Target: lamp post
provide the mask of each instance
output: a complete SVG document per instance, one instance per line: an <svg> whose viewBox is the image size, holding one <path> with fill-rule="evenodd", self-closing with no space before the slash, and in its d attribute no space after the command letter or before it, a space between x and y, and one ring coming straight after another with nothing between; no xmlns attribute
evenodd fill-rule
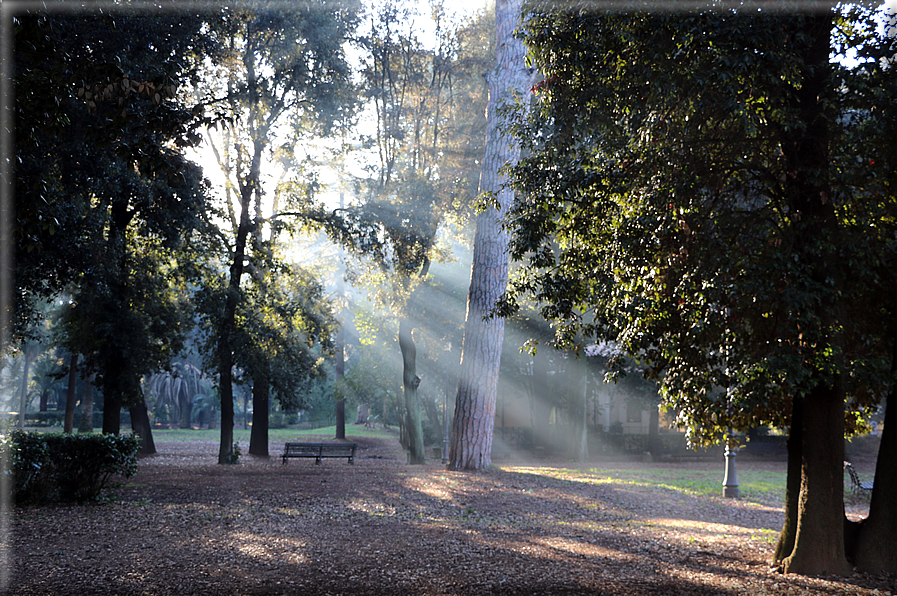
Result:
<svg viewBox="0 0 897 596"><path fill-rule="evenodd" d="M734 442L731 430L730 429L726 440L725 455L725 459L726 465L722 496L728 498L739 498L739 486L735 459L737 455L737 447L734 447Z"/></svg>

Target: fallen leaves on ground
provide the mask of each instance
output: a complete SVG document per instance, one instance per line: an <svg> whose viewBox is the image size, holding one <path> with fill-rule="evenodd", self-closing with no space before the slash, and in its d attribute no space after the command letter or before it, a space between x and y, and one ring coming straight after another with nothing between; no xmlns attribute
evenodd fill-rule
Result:
<svg viewBox="0 0 897 596"><path fill-rule="evenodd" d="M115 491L118 498L106 504L17 508L12 516L7 595L176 595L401 594L405 595L558 594L633 595L884 595L897 591L893 579L857 574L844 578L810 578L777 574L768 563L784 516L780 505L692 495L653 486L602 481L601 463L592 472L557 466L517 464L478 474L445 471L440 465L407 466L395 440L363 438L354 466L340 460L313 461L248 458L235 467L216 465L216 443L158 443L159 454L141 461L139 474Z"/></svg>

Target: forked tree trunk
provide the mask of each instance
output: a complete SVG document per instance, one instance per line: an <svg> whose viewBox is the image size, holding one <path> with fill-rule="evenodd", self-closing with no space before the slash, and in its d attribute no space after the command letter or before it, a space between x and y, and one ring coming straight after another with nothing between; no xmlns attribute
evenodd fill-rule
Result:
<svg viewBox="0 0 897 596"><path fill-rule="evenodd" d="M526 47L512 33L521 20L522 0L497 0L495 10L497 51L495 68L487 77L489 91L486 146L479 187L480 194L488 193L497 201L497 209L487 209L477 216L471 277L462 347L460 377L454 415L448 468L458 470L481 470L490 466L495 412L504 328L503 318L487 318L498 299L504 294L507 285L509 236L501 224L513 201L513 191L505 187L505 180L498 170L507 163L515 163L519 157L519 146L504 135L501 129L502 119L498 112L500 106L513 102L515 97L524 98L531 86L532 74L525 64Z"/></svg>

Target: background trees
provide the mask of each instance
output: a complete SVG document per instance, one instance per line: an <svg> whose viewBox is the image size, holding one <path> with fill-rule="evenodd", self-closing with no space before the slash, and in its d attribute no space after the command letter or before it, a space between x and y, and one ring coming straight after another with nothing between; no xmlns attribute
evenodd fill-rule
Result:
<svg viewBox="0 0 897 596"><path fill-rule="evenodd" d="M452 25L441 2L430 3L435 42L429 48L406 23L414 13L406 7L388 2L372 11L370 32L361 40L366 53L363 67L364 89L376 128L367 143L376 147L376 165L371 165L371 176L362 180L360 203L355 210L361 220L376 228L382 247L371 256L366 278L378 302L391 310L398 319L398 341L403 359L404 428L412 463L424 463L424 442L421 406L418 391L421 378L417 373L417 343L424 332L420 323L427 308L420 300L432 264L448 259L445 240L440 247L439 232L445 230L453 214L463 210L473 193L480 145L481 111L469 108L483 102L483 90L477 79L490 43L483 39L482 16L460 25Z"/></svg>
<svg viewBox="0 0 897 596"><path fill-rule="evenodd" d="M190 237L200 226L206 199L198 168L186 161L177 148L196 142L194 114L171 100L180 81L192 75L195 59L205 50L200 18L190 14L158 18L133 14L50 14L37 10L16 15L16 222L14 236L16 256L16 335L25 337L36 322L35 303L68 287L75 301L64 319L65 345L74 353L82 353L81 367L85 374L94 373L108 403L104 411L104 431L117 433L121 405L142 406L139 377L162 365L176 348L183 329L182 310L176 293L185 272L178 265ZM149 428L142 417L137 422L146 440Z"/></svg>
<svg viewBox="0 0 897 596"><path fill-rule="evenodd" d="M801 499L788 523L797 526L797 541L781 555L786 570L809 573L845 571L841 502L845 398L855 411L879 399L887 383L885 341L880 325L853 308L881 310L881 265L889 252L874 233L884 222L879 206L894 199L875 157L856 159L858 123L873 111L871 102L859 107L848 83L873 77L893 78L893 70L868 64L852 72L829 62L832 13L748 15L714 10L681 14L552 11L539 9L526 26L526 40L545 79L532 89L541 98L534 119L519 126L517 135L532 153L514 172L515 185L523 192L512 213L513 255L528 264L515 286L515 295L531 294L543 304L542 314L556 325L556 343L573 344L580 333L614 339L649 366L648 375L658 377L666 404L677 409L695 444L718 440L730 428L745 428L758 423L787 424L816 449L801 448L799 439L790 445L804 460L788 472L800 477ZM867 32L851 43L887 46L887 38L874 38L869 12L837 21Z"/></svg>
<svg viewBox="0 0 897 596"><path fill-rule="evenodd" d="M284 5L269 6L264 3L224 10L213 27L220 46L226 51L221 74L206 103L224 105L231 121L239 124L237 131L226 136L227 146L216 154L227 179L228 217L233 230L226 240L229 272L227 284L219 286L222 299L211 319L216 345L214 353L218 363L218 383L222 406L220 464L230 459L233 442L233 372L239 329L238 312L247 305L241 279L248 266L260 301L266 302L275 241L280 227L277 219L267 221L266 208L279 208L280 189L275 189L275 203L266 205L262 168L277 148L274 139L279 131L294 141L315 131L326 130L346 115L353 102L344 45L355 24L357 5L343 2L320 6L302 5L288 11ZM267 386L271 379L266 367L255 357L253 367L254 397L259 413L267 418ZM250 450L258 455L267 455L267 426L260 425ZM302 198L295 188L288 190L283 200Z"/></svg>

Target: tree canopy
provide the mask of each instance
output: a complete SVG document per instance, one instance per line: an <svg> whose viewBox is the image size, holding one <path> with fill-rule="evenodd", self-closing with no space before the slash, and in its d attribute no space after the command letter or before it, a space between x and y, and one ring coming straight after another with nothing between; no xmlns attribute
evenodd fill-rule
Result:
<svg viewBox="0 0 897 596"><path fill-rule="evenodd" d="M889 384L890 328L879 323L891 306L883 300L892 279L893 150L879 130L893 127L893 100L879 95L894 85L893 38L882 33L872 9L855 6L840 13L733 10L708 3L705 9L682 12L620 12L572 9L555 11L536 3L523 31L535 66L546 77L531 90L539 98L531 119L519 119L516 132L529 154L512 173L520 195L508 224L514 232L512 255L526 262L500 312L513 312L518 297L531 294L542 306L542 315L554 323L556 344L573 345L588 336L614 340L645 365L696 445L721 440L730 428L745 429L757 424L792 425L795 406L805 396L815 415L828 402L833 419L822 425L832 434L832 454L826 468L838 465L845 394L854 413L878 402ZM855 49L860 63L852 68L830 61L832 30L839 50ZM839 566L837 554L827 564Z"/></svg>

